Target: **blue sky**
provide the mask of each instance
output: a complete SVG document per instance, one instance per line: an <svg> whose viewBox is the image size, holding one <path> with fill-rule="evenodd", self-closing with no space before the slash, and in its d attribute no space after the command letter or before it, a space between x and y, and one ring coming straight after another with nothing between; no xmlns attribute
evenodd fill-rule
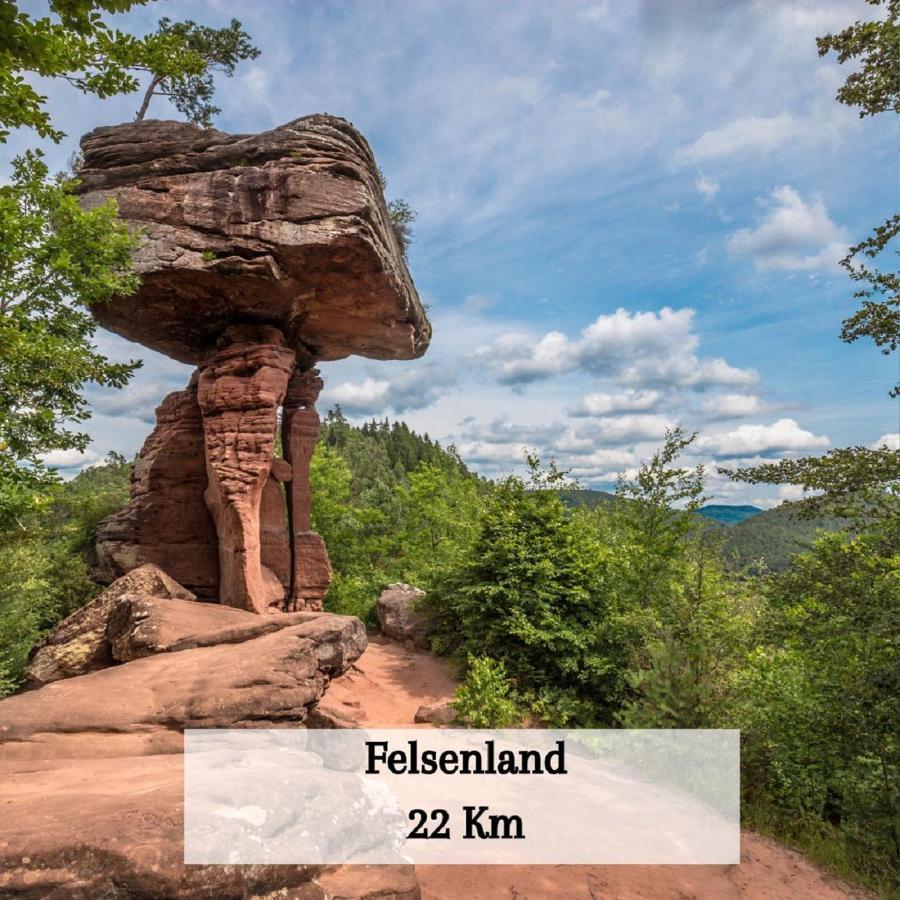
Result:
<svg viewBox="0 0 900 900"><path fill-rule="evenodd" d="M846 248L897 209L896 127L887 117L861 120L833 98L846 73L831 59L818 59L814 37L874 13L862 0L799 2L461 2L197 2L161 0L116 21L138 32L154 28L158 15L219 25L238 15L263 54L218 84L219 128L237 133L264 130L313 111L343 115L367 136L388 179L388 197L403 197L419 212L409 266L435 326L432 347L422 360L400 363L352 359L321 366L327 385L322 405L338 401L352 418L396 416L456 447L477 470L493 476L518 469L524 446L556 459L586 486L607 487L618 472L633 470L674 423L701 433L689 462L730 465L886 440L898 446L898 402L887 397L898 366L866 344L847 345L838 340L841 320L853 309L852 285L836 264ZM70 454L50 458L70 471L113 450L134 454L150 428L153 406L187 381L188 368L104 333L99 343L117 357L141 356L146 366L124 392L94 391L93 445L85 458ZM46 83L55 122L71 136L62 146L47 148L52 162L63 165L83 132L133 117L136 96L101 101L81 96L65 83ZM708 487L720 502L776 503L791 491L734 485L713 474ZM0 152L2 167L35 138L16 134ZM150 116L175 117L163 99L154 99Z"/></svg>

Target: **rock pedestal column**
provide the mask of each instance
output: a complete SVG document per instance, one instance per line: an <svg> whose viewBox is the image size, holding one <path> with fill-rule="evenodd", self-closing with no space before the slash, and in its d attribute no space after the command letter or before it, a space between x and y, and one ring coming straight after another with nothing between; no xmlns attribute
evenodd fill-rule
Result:
<svg viewBox="0 0 900 900"><path fill-rule="evenodd" d="M287 604L289 610L320 610L331 580L332 572L326 546L320 535L311 530L311 490L309 478L310 462L320 432L320 420L315 404L323 385L317 368L297 368L290 380L284 402L282 429L283 455L292 468L292 478L286 485L288 497L288 512L292 552L292 571L291 588Z"/></svg>
<svg viewBox="0 0 900 900"><path fill-rule="evenodd" d="M208 482L205 499L216 526L219 549L220 603L263 614L283 608L284 590L276 575L261 563L260 515L263 490L273 465L277 413L295 364L295 353L287 347L279 329L267 326L232 326L225 330L218 349L199 366L198 401L202 413Z"/></svg>

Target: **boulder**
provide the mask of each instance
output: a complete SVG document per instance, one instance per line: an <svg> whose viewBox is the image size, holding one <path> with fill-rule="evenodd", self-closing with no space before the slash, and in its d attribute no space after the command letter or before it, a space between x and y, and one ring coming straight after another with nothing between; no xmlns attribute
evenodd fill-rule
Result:
<svg viewBox="0 0 900 900"><path fill-rule="evenodd" d="M432 724L438 726L447 726L453 724L456 719L456 712L451 703L442 703L444 704L423 705L419 707L415 714L414 719L415 723L424 724Z"/></svg>
<svg viewBox="0 0 900 900"><path fill-rule="evenodd" d="M376 612L383 635L400 642L412 642L412 646L424 649L430 648L430 639L435 627L433 618L421 609L416 608L417 602L425 596L425 592L408 584L397 583L388 585L377 600Z"/></svg>
<svg viewBox="0 0 900 900"><path fill-rule="evenodd" d="M302 724L332 678L347 670L366 647L365 630L357 618L310 612L264 617L235 609L171 597L126 593L118 597L109 625L113 644L155 654L53 683L0 701L0 808L4 809L0 838L0 896L92 900L99 897L188 898L192 899L288 897L300 900L399 898L413 900L420 896L413 866L368 867L362 879L359 867L283 866L184 866L183 861L183 769L181 733L185 727L273 727ZM162 574L148 567L122 582L159 593L180 590Z"/></svg>
<svg viewBox="0 0 900 900"><path fill-rule="evenodd" d="M148 120L95 129L81 140L83 163L78 172L83 205L90 207L114 197L122 218L141 230L145 239L134 260L143 282L135 295L110 300L92 310L103 327L184 362L200 363L230 323L253 322L272 324L285 332L288 346L306 359L333 360L356 354L378 359L416 359L427 350L431 329L410 277L385 203L375 159L364 137L347 121L331 115L310 115L257 135L234 135L181 122Z"/></svg>
<svg viewBox="0 0 900 900"><path fill-rule="evenodd" d="M112 609L119 599L126 595L194 600L195 596L154 565L146 563L118 579L98 597L65 619L49 634L36 643L29 654L27 677L29 684L39 685L83 674L112 665L114 661L106 634L108 618Z"/></svg>
<svg viewBox="0 0 900 900"><path fill-rule="evenodd" d="M174 649L191 649L200 645L199 640L206 634L220 635L234 631L242 636L237 640L212 640L208 643L236 643L277 629L276 625L283 622L283 617L260 617L252 613L221 605L184 600L154 597L137 594L124 594L109 611L106 633L113 659L118 662L125 662ZM272 627L263 632L257 627L269 623Z"/></svg>
<svg viewBox="0 0 900 900"><path fill-rule="evenodd" d="M29 741L37 735L62 732L71 735L81 732L130 733L192 727L235 727L303 723L309 707L321 698L329 678L345 670L367 646L364 626L357 618L321 613L313 618L233 644L217 644L158 654L72 678L57 681L0 701L0 743Z"/></svg>

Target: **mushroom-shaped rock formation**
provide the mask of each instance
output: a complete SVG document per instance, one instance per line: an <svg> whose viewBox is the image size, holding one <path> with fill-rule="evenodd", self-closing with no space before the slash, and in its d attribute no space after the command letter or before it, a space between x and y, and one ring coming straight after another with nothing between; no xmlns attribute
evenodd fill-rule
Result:
<svg viewBox="0 0 900 900"><path fill-rule="evenodd" d="M356 354L377 359L413 359L426 352L431 330L409 274L385 204L376 162L365 139L345 119L313 114L259 135L231 135L178 122L147 121L97 129L82 138L81 201L88 207L115 197L122 217L142 232L134 263L142 279L138 293L96 306L92 312L103 327L198 368L186 389L167 396L157 411L157 426L142 448L134 472L130 506L100 524L95 575L108 582L143 563L155 563L199 596L260 613L320 608L332 574L322 538L311 530L309 464L320 428L315 403L322 385L316 363ZM275 460L278 408L284 405L281 432L284 459Z"/></svg>

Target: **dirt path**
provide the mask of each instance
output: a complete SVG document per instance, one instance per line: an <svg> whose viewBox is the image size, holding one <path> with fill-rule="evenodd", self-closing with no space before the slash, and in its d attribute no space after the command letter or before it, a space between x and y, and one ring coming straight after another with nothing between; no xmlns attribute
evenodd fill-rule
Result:
<svg viewBox="0 0 900 900"><path fill-rule="evenodd" d="M742 838L742 862L740 866L422 866L416 868L424 900L550 900L751 900L842 900L867 897L818 870L802 855L746 830ZM333 682L327 695L329 702L368 726L411 726L418 706L451 700L456 683L447 662L429 654L406 651L401 645L376 639L349 673Z"/></svg>

